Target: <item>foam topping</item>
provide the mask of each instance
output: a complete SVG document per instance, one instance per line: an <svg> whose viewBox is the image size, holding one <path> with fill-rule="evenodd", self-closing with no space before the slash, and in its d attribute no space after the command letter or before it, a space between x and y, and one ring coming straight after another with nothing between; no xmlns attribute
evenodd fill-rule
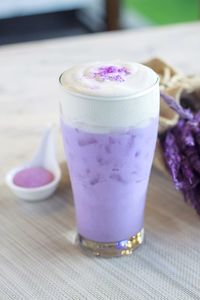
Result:
<svg viewBox="0 0 200 300"><path fill-rule="evenodd" d="M64 87L70 91L90 96L103 97L116 97L127 96L139 93L147 89L152 87L157 81L158 77L154 71L147 67L143 65L131 62L112 61L110 62L97 62L81 64L70 68L63 73L61 77L61 83Z"/></svg>

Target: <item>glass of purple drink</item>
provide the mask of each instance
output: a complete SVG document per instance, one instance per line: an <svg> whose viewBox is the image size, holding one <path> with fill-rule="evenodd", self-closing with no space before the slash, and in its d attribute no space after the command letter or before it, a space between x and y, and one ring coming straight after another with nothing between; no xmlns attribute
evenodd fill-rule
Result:
<svg viewBox="0 0 200 300"><path fill-rule="evenodd" d="M98 256L117 256L129 254L143 242L144 234L144 210L149 179L156 142L159 112L159 80L157 75L150 69L142 65L134 63L117 61L118 62L99 62L83 64L66 70L60 77L60 83L62 88L61 105L61 124L65 153L70 175L74 199L79 242L82 248L88 252Z"/></svg>

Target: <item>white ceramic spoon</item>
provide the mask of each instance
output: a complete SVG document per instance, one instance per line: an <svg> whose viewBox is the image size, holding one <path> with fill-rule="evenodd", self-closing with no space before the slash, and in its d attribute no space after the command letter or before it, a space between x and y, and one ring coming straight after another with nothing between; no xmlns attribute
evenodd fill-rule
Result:
<svg viewBox="0 0 200 300"><path fill-rule="evenodd" d="M60 168L56 159L55 150L54 138L55 134L55 126L49 125L45 130L43 134L41 142L32 160L18 167L11 170L6 176L6 182L9 187L13 192L18 197L28 201L36 201L41 200L47 198L54 193L57 187L61 177L61 172ZM32 188L26 188L18 186L14 184L13 179L16 173L23 169L29 168L32 167L42 167L52 172L55 178L50 183L40 187Z"/></svg>

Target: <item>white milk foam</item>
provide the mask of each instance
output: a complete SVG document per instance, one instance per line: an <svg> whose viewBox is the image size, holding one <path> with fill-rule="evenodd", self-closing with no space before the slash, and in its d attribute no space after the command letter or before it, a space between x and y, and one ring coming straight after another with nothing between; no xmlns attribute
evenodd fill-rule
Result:
<svg viewBox="0 0 200 300"><path fill-rule="evenodd" d="M63 121L74 126L85 128L90 131L98 132L112 130L116 128L130 127L137 126L141 127L143 123L147 123L148 120L158 116L159 112L159 82L157 74L151 69L141 64L131 62L113 61L107 62L97 62L81 64L70 68L63 73L60 78L60 82L63 89L63 95L61 99L61 108Z"/></svg>

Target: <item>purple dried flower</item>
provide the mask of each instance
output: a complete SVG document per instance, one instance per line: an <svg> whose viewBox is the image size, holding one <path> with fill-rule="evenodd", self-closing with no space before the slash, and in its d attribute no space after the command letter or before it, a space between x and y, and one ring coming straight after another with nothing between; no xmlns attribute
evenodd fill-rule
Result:
<svg viewBox="0 0 200 300"><path fill-rule="evenodd" d="M191 163L186 156L182 153L180 148L173 130L167 132L162 142L165 160L169 170L171 174L175 185L177 189L189 189L196 186L200 181L200 179L198 175L194 171Z"/></svg>
<svg viewBox="0 0 200 300"><path fill-rule="evenodd" d="M190 120L193 119L193 115L190 110L186 109L185 109L180 105L176 102L174 98L161 92L160 94L163 99L168 106L172 109L178 113L181 118Z"/></svg>
<svg viewBox="0 0 200 300"><path fill-rule="evenodd" d="M160 96L162 96L167 104L179 114L181 118L175 126L163 134L160 138L161 143L163 148L164 156L165 160L173 179L175 186L183 192L185 200L193 206L200 216L200 124L200 112L194 115L188 110L183 109L180 105L175 102L172 97L167 96L163 94Z"/></svg>
<svg viewBox="0 0 200 300"><path fill-rule="evenodd" d="M172 127L172 133L173 131L177 144L177 145L181 154L181 168L185 177L186 177L189 183L193 186L200 180L198 179L197 181L197 175L194 171L200 172L200 158L196 147L194 138L192 133L191 128L187 121L181 119L173 129Z"/></svg>
<svg viewBox="0 0 200 300"><path fill-rule="evenodd" d="M174 133L177 143L178 146L181 152L185 155L192 166L194 170L196 170L199 174L200 172L200 157L195 142L191 127L191 126L188 121L180 120L176 126L172 129L173 134Z"/></svg>
<svg viewBox="0 0 200 300"><path fill-rule="evenodd" d="M193 167L193 169L197 171L200 175L200 157L198 152L195 146L187 146L185 150L185 152L187 156L188 159Z"/></svg>
<svg viewBox="0 0 200 300"><path fill-rule="evenodd" d="M179 175L181 159L180 152L177 145L174 135L171 131L169 131L167 132L162 145L163 147L164 154L165 160L171 174L176 187L179 189L180 188L179 185L178 175Z"/></svg>
<svg viewBox="0 0 200 300"><path fill-rule="evenodd" d="M195 141L198 147L199 152L200 150L200 126L199 128L200 120L200 113L199 111L196 115L195 113L193 120L189 121L188 122L189 125L194 136Z"/></svg>
<svg viewBox="0 0 200 300"><path fill-rule="evenodd" d="M198 185L193 189L191 189L183 191L184 195L185 201L191 204L192 206L200 216L200 184Z"/></svg>
<svg viewBox="0 0 200 300"><path fill-rule="evenodd" d="M188 160L186 156L182 155L181 158L181 171L185 178L185 181L182 187L182 189L190 189L195 187L200 181L200 179L198 175L193 171L191 163Z"/></svg>
<svg viewBox="0 0 200 300"><path fill-rule="evenodd" d="M194 133L196 144L198 145L198 149L200 152L200 131Z"/></svg>
<svg viewBox="0 0 200 300"><path fill-rule="evenodd" d="M182 119L180 119L175 127L174 127L173 131L176 137L180 147L183 149L187 146L194 146L195 144L194 137L189 122L186 121Z"/></svg>

